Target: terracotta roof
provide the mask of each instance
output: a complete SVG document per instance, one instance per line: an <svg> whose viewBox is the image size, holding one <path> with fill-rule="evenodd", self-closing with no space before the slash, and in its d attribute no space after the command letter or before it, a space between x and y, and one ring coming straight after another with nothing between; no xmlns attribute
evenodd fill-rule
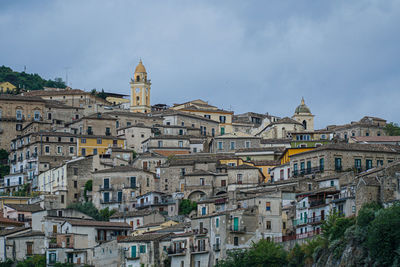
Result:
<svg viewBox="0 0 400 267"><path fill-rule="evenodd" d="M0 216L0 225L10 225L21 226L25 224L23 222L19 222L11 219L5 218L1 218Z"/></svg>
<svg viewBox="0 0 400 267"><path fill-rule="evenodd" d="M43 210L40 206L41 205L35 204L3 204L6 206L18 211L25 212L35 212Z"/></svg>
<svg viewBox="0 0 400 267"><path fill-rule="evenodd" d="M29 96L17 95L5 94L1 94L0 96L0 100L13 101L22 101L37 102L41 102L46 103L44 102L46 101L39 97Z"/></svg>
<svg viewBox="0 0 400 267"><path fill-rule="evenodd" d="M94 227L117 228L129 228L130 230L131 226L129 224L122 222L118 222L98 221L91 220L77 219L68 219L64 222L67 222L74 226L81 226Z"/></svg>

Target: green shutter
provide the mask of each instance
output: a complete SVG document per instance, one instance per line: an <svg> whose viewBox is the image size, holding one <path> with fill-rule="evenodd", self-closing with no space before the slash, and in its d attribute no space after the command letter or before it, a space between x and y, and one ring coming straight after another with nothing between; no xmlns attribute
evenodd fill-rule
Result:
<svg viewBox="0 0 400 267"><path fill-rule="evenodd" d="M131 258L136 258L136 246L131 246Z"/></svg>

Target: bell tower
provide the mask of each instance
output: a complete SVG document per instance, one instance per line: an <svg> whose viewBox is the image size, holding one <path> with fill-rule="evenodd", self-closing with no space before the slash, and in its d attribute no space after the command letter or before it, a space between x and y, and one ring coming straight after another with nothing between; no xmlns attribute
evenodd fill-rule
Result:
<svg viewBox="0 0 400 267"><path fill-rule="evenodd" d="M150 92L151 84L150 79L147 79L147 73L145 68L143 64L141 59L136 67L133 78L130 83L131 89L131 95L130 112L151 113L150 96Z"/></svg>

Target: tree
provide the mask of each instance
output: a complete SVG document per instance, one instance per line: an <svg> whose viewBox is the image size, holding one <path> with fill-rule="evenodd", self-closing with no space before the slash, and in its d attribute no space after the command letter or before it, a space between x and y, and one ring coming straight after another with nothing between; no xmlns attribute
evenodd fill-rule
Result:
<svg viewBox="0 0 400 267"><path fill-rule="evenodd" d="M45 267L46 265L46 257L43 255L35 255L31 257L30 257L23 261L17 263L16 267Z"/></svg>
<svg viewBox="0 0 400 267"><path fill-rule="evenodd" d="M111 216L117 211L113 210L109 210L109 208L108 207L99 211L94 205L92 202L86 202L82 203L78 202L77 203L73 203L68 206L68 208L74 209L94 218L94 219L104 221L108 221L110 216Z"/></svg>
<svg viewBox="0 0 400 267"><path fill-rule="evenodd" d="M84 190L84 196L86 203L88 200L87 193L88 191L92 191L93 181L94 180L89 180L85 183Z"/></svg>
<svg viewBox="0 0 400 267"><path fill-rule="evenodd" d="M391 122L391 123L386 124L384 128L385 133L390 136L400 136L400 128L398 124L396 123Z"/></svg>
<svg viewBox="0 0 400 267"><path fill-rule="evenodd" d="M235 267L252 266L256 267L260 266L265 266L278 267L287 265L288 261L286 251L279 245L273 242L269 241L265 239L262 239L256 243L253 243L249 249L235 250L227 252L227 258L219 262L216 266L219 267Z"/></svg>
<svg viewBox="0 0 400 267"><path fill-rule="evenodd" d="M179 214L184 215L188 215L193 210L197 210L197 203L188 199L184 199L180 202L179 207Z"/></svg>

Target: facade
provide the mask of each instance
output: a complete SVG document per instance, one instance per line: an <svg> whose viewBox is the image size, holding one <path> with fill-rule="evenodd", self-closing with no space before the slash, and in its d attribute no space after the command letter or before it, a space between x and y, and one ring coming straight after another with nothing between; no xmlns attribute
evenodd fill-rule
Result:
<svg viewBox="0 0 400 267"><path fill-rule="evenodd" d="M133 80L132 78L130 83L131 89L131 103L130 108L131 112L150 113L151 111L150 96L151 84L150 79L147 78L147 72L141 60L140 61L135 70Z"/></svg>
<svg viewBox="0 0 400 267"><path fill-rule="evenodd" d="M311 112L307 105L305 105L304 97L303 99L302 97L301 103L295 110L295 112L293 116L292 117L293 120L295 120L303 125L305 131L314 131L314 116Z"/></svg>
<svg viewBox="0 0 400 267"><path fill-rule="evenodd" d="M234 152L240 149L260 148L260 137L257 137L246 134L240 133L235 133L233 134L227 134L215 137L213 141L211 151L215 153L219 153Z"/></svg>
<svg viewBox="0 0 400 267"><path fill-rule="evenodd" d="M326 127L326 130L329 130L333 132L335 137L347 141L350 137L367 136L382 136L386 135L384 129L386 124L386 120L380 118L374 117L365 116L357 122L352 122L348 124L342 125L330 125Z"/></svg>
<svg viewBox="0 0 400 267"><path fill-rule="evenodd" d="M77 156L101 155L106 154L110 148L115 148L124 149L126 148L125 139L118 137L109 136L105 135L82 135L77 138L76 152L77 150Z"/></svg>

